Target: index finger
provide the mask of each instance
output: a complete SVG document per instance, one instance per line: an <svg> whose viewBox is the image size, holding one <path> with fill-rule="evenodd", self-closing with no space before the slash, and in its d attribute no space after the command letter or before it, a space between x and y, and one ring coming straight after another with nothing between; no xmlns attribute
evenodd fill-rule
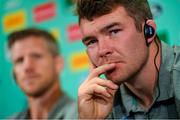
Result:
<svg viewBox="0 0 180 120"><path fill-rule="evenodd" d="M90 73L91 72L96 68L98 67L95 65L89 60L90 69Z"/></svg>
<svg viewBox="0 0 180 120"><path fill-rule="evenodd" d="M91 72L88 77L88 79L93 79L91 78L97 77L106 72L115 68L115 64L113 63L109 64L105 64L96 68L94 68Z"/></svg>

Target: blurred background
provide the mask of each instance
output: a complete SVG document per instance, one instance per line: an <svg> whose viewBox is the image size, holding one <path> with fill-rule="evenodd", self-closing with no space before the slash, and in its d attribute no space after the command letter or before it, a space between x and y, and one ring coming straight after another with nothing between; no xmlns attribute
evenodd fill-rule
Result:
<svg viewBox="0 0 180 120"><path fill-rule="evenodd" d="M64 91L71 97L76 100L77 98L77 89L81 82L85 79L88 74L88 60L87 56L85 52L85 48L81 42L81 34L79 30L78 21L77 17L74 13L75 6L71 0L0 0L0 58L0 119L3 119L12 114L26 108L27 104L26 98L19 88L18 88L12 75L12 66L7 49L7 35L11 32L16 30L23 29L29 27L37 27L46 30L50 32L55 36L58 41L59 45L61 49L61 53L64 58L65 64L64 71L60 77L61 81L61 85ZM178 12L180 7L180 0L149 0L149 1L154 18L157 24L157 32L160 38L164 41L170 45L180 45L180 12Z"/></svg>

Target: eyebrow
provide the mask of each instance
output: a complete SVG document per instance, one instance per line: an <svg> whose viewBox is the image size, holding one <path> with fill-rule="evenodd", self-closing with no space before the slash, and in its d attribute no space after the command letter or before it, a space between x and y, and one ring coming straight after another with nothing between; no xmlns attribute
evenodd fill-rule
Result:
<svg viewBox="0 0 180 120"><path fill-rule="evenodd" d="M118 22L113 22L115 23L112 23L106 26L99 30L102 32L107 30L115 26L120 26L122 24ZM86 43L84 42L88 40L96 37L92 36L88 36L83 38L82 37L82 42L84 43Z"/></svg>
<svg viewBox="0 0 180 120"><path fill-rule="evenodd" d="M121 24L117 22L113 22L115 23L112 23L108 25L101 29L103 30L100 31L103 31L111 28L115 26L120 26Z"/></svg>

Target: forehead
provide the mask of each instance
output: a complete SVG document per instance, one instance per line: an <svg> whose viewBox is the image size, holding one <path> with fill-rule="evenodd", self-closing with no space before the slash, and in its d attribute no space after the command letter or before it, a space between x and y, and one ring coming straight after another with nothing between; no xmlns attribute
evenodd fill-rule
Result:
<svg viewBox="0 0 180 120"><path fill-rule="evenodd" d="M80 27L83 34L84 35L89 32L92 33L96 31L96 30L100 30L101 29L109 24L113 23L114 22L125 23L130 21L128 20L132 20L133 19L129 16L124 7L120 6L116 7L114 10L113 9L111 13L107 14L97 17L93 18L93 20L91 21L82 18L80 21Z"/></svg>
<svg viewBox="0 0 180 120"><path fill-rule="evenodd" d="M15 42L11 49L11 52L12 56L23 54L31 52L42 51L47 52L48 50L47 44L43 37L39 37L31 36L32 37L28 37L21 40Z"/></svg>

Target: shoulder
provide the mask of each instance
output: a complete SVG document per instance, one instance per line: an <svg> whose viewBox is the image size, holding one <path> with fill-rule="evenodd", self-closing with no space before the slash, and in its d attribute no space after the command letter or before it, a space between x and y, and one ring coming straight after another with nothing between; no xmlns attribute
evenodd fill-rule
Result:
<svg viewBox="0 0 180 120"><path fill-rule="evenodd" d="M7 119L13 120L14 119L26 119L27 114L27 110L24 111L16 113L11 116L10 115Z"/></svg>
<svg viewBox="0 0 180 120"><path fill-rule="evenodd" d="M64 98L64 103L63 101L64 105L63 103L64 106L61 108L65 109L63 110L67 112L70 111L75 110L77 107L76 108L77 104L75 101L75 100L72 99L67 96L64 96L63 100Z"/></svg>
<svg viewBox="0 0 180 120"><path fill-rule="evenodd" d="M65 118L77 118L77 112L78 114L77 109L77 104L74 100L70 100L66 103L66 107L65 105L64 110L66 111L65 115L66 113Z"/></svg>
<svg viewBox="0 0 180 120"><path fill-rule="evenodd" d="M174 48L174 69L178 70L180 73L180 46L176 46L172 47Z"/></svg>
<svg viewBox="0 0 180 120"><path fill-rule="evenodd" d="M178 112L179 118L180 116L180 111L179 113L180 109L180 46L175 46L173 47L174 51L174 59L173 72L172 70L173 77L172 77L174 85L174 92L176 107L178 108L176 108Z"/></svg>
<svg viewBox="0 0 180 120"><path fill-rule="evenodd" d="M176 71L179 71L180 73L180 46L174 45L173 47L168 45L169 44L164 43L166 42L161 41L162 49L162 61L166 67L167 66L169 65L170 68L168 68Z"/></svg>
<svg viewBox="0 0 180 120"><path fill-rule="evenodd" d="M73 119L77 118L77 103L69 97L65 95L63 97L59 99L59 100L54 107L54 108L49 115L49 118L68 119Z"/></svg>

